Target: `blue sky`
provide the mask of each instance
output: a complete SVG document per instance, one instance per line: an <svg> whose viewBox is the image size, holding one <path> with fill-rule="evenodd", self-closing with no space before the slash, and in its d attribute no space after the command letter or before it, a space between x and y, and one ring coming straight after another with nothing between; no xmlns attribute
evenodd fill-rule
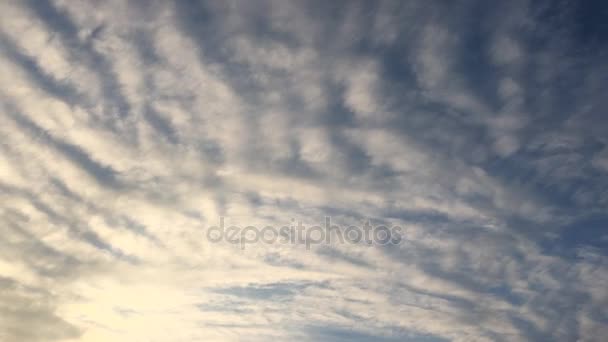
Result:
<svg viewBox="0 0 608 342"><path fill-rule="evenodd" d="M608 5L599 1L42 1L3 1L0 5L0 138L0 341L416 341L601 341L608 333L608 106ZM322 225L329 216L340 232L364 222L402 228L398 244L333 243L313 245L257 242L246 246L210 241L208 231L222 218L237 226Z"/></svg>

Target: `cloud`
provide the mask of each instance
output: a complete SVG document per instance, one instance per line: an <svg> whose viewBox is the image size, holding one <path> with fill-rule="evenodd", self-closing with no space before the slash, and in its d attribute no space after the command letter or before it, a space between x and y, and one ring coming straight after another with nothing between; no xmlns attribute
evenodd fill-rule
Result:
<svg viewBox="0 0 608 342"><path fill-rule="evenodd" d="M608 198L605 80L605 41L583 39L588 35L602 37L597 24L583 25L578 5L533 4L523 0L492 6L480 1L412 3L386 2L287 2L262 0L250 2L94 2L43 1L7 2L0 5L1 82L0 209L0 339L8 341L191 341L260 340L595 341L608 334L606 226ZM400 245L333 244L312 246L258 243L242 247L208 240L205 232L224 216L228 225L255 226L323 225L327 216L338 227L371 224L403 227Z"/></svg>

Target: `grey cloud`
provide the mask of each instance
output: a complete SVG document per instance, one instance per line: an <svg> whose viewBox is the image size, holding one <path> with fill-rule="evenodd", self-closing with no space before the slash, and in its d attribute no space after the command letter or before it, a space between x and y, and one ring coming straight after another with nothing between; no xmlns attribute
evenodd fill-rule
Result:
<svg viewBox="0 0 608 342"><path fill-rule="evenodd" d="M28 341L57 341L64 340L68 338L77 338L82 333L79 329L65 321L55 313L56 308L53 303L52 295L47 292L43 289L29 288L10 278L0 277L0 299L2 299L2 305L0 305L0 312L3 318L0 322L0 337L7 342ZM28 322L37 328L32 330L31 327L23 322Z"/></svg>

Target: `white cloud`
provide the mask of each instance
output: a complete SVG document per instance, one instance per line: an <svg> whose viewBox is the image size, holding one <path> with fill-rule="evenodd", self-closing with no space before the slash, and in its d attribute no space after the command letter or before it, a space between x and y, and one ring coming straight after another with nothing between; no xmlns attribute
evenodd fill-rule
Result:
<svg viewBox="0 0 608 342"><path fill-rule="evenodd" d="M455 5L454 14L437 4L400 6L384 3L342 10L331 4L268 2L193 3L138 3L57 1L48 3L3 3L0 33L4 49L0 60L2 111L0 118L0 234L0 339L8 341L204 341L289 339L304 340L339 332L399 339L420 335L460 341L511 340L592 340L606 331L599 314L607 301L605 255L592 248L578 249L575 260L561 243L566 225L600 211L607 184L598 181L595 189L576 189L573 178L594 182L594 172L608 170L606 149L597 152L597 134L586 135L571 121L549 120L547 113L568 116L559 106L544 102L555 90L537 91L515 67L537 57L516 34L501 27L489 30L490 52L469 60L465 9ZM330 245L307 248L301 245L253 244L244 249L229 243L213 244L205 238L206 228L218 223L220 215L236 225L322 224L327 215L338 225L362 224L363 220L403 226L403 242L397 246ZM589 207L566 209L543 192L558 188L558 196L584 199ZM513 13L525 15L525 10L514 5ZM544 250L548 240L557 251ZM537 123L548 124L538 135Z"/></svg>

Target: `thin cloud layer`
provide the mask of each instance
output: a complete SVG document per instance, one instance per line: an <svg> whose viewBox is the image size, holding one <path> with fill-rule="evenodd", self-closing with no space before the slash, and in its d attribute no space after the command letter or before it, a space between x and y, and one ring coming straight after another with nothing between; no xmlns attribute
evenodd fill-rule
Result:
<svg viewBox="0 0 608 342"><path fill-rule="evenodd" d="M605 118L608 32L601 16L605 4L554 2L375 2L257 1L4 1L0 6L0 106L0 199L0 341L265 341L269 339L305 341L599 341L608 334L608 214L608 122ZM229 224L244 226L322 225L328 216L339 229L366 223L403 227L399 244L336 243L310 246L262 242L245 246L209 241L207 231L224 217Z"/></svg>

